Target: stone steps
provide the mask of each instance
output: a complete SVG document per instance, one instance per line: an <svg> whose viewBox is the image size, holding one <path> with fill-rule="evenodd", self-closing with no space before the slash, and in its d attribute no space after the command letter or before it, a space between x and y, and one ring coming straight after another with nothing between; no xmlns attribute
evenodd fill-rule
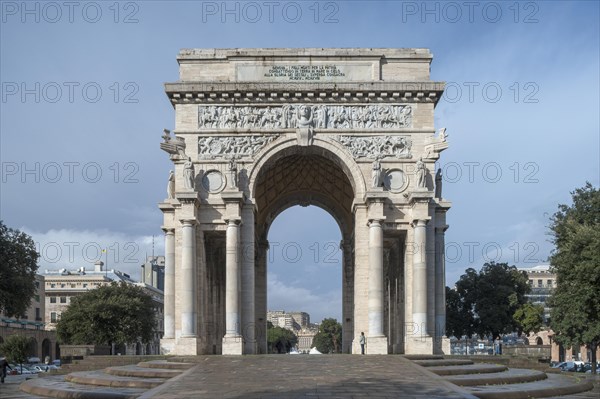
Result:
<svg viewBox="0 0 600 399"><path fill-rule="evenodd" d="M429 357L423 356L418 358L415 363L440 376L449 382L464 388L474 396L484 399L521 399L554 397L564 395L568 395L574 399L579 398L599 398L598 394L593 393L594 385L591 379L581 379L565 374L547 373L537 370L518 368L512 368L499 364L478 363L465 359L439 359L439 357ZM491 361L496 360L490 357Z"/></svg>
<svg viewBox="0 0 600 399"><path fill-rule="evenodd" d="M178 376L188 369L194 366L194 364L176 363L170 364L164 360L139 362L137 365L117 366L108 367L102 370L70 372L66 375L55 376L51 375L25 381L21 384L20 389L27 394L58 398L77 398L86 399L91 398L108 399L137 398L147 391L165 383L168 379Z"/></svg>

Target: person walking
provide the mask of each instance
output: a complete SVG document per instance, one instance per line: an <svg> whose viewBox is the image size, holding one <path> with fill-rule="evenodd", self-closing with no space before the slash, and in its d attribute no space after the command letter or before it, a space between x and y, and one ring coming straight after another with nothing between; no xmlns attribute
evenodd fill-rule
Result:
<svg viewBox="0 0 600 399"><path fill-rule="evenodd" d="M359 337L359 341L361 348L361 354L363 355L365 354L365 350L366 338L363 331L362 333L361 331L360 339Z"/></svg>
<svg viewBox="0 0 600 399"><path fill-rule="evenodd" d="M12 370L12 369L9 365L5 357L0 357L0 380L3 385L7 373L6 369L9 368Z"/></svg>

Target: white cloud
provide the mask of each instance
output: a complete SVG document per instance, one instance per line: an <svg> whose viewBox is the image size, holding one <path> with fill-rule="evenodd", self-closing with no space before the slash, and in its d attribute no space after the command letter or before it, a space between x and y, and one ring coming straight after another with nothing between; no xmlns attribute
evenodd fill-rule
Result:
<svg viewBox="0 0 600 399"><path fill-rule="evenodd" d="M273 310L298 311L304 311L310 314L311 322L319 322L324 318L333 317L341 322L342 300L342 291L333 289L320 295L310 288L286 285L275 273L267 273L267 287L268 309Z"/></svg>
<svg viewBox="0 0 600 399"><path fill-rule="evenodd" d="M100 260L108 265L108 269L115 269L127 273L134 279L139 280L140 276L140 266L145 260L146 256L152 254L153 236L136 236L114 231L106 230L53 229L43 232L36 231L27 227L20 229L33 237L40 256L38 261L39 271L54 270L62 268L73 269L84 267L91 269L96 261ZM164 241L161 236L154 236L154 255L164 255ZM106 252L102 253L103 248Z"/></svg>

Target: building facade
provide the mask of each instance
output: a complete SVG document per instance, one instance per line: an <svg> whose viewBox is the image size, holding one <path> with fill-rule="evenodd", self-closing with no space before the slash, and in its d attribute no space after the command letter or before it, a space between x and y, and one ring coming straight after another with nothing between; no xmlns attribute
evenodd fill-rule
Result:
<svg viewBox="0 0 600 399"><path fill-rule="evenodd" d="M175 112L175 132L165 131L161 148L169 154L174 166L168 179L165 200L158 204L164 215L165 249L165 335L161 343L163 352L178 355L266 353L267 292L266 275L269 226L277 216L288 207L315 205L327 210L337 222L342 234L342 299L343 353L360 353L359 332L366 332L370 354L405 353L441 353L450 346L445 336L445 276L444 235L447 228L446 213L452 204L442 197L442 176L434 166L448 145L445 129L434 129L434 109L444 91L444 83L430 80L431 53L426 49L185 49L178 54L180 81L164 85Z"/></svg>
<svg viewBox="0 0 600 399"><path fill-rule="evenodd" d="M153 341L145 344L139 343L131 343L119 349L121 354L160 354L160 340L163 334L164 318L163 312L164 304L164 296L161 290L148 284L134 281L128 274L113 269L105 271L103 262L99 261L94 264L94 270L89 270L84 267L74 270L61 269L57 270L46 270L44 274L45 286L45 329L54 331L62 313L67 309L74 297L92 289L115 282L123 282L141 287L153 298L155 306L154 315L156 324Z"/></svg>
<svg viewBox="0 0 600 399"><path fill-rule="evenodd" d="M544 306L544 320L547 325L550 318L550 308L548 304L548 301L556 285L557 275L550 271L550 265L544 264L529 268L522 268L518 269L527 273L529 285L531 289L530 293L526 295L528 301L534 304Z"/></svg>
<svg viewBox="0 0 600 399"><path fill-rule="evenodd" d="M59 346L58 346L55 332L50 332L45 329L45 289L44 276L36 273L35 280L35 285L36 289L30 305L25 314L18 317L8 317L5 313L0 314L0 344L2 344L7 337L13 335L22 335L30 338L30 344L28 356L33 357L39 357L43 360L47 356L54 359L60 356Z"/></svg>

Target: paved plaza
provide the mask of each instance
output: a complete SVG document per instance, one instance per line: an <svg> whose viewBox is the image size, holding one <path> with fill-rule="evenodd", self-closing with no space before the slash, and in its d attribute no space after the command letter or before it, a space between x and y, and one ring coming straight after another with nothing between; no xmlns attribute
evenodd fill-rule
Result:
<svg viewBox="0 0 600 399"><path fill-rule="evenodd" d="M210 356L193 358L199 365L146 394L141 398L329 398L459 398L472 397L460 388L448 383L441 378L415 365L408 360L400 356L300 355L264 355L260 356L231 357L227 356Z"/></svg>

